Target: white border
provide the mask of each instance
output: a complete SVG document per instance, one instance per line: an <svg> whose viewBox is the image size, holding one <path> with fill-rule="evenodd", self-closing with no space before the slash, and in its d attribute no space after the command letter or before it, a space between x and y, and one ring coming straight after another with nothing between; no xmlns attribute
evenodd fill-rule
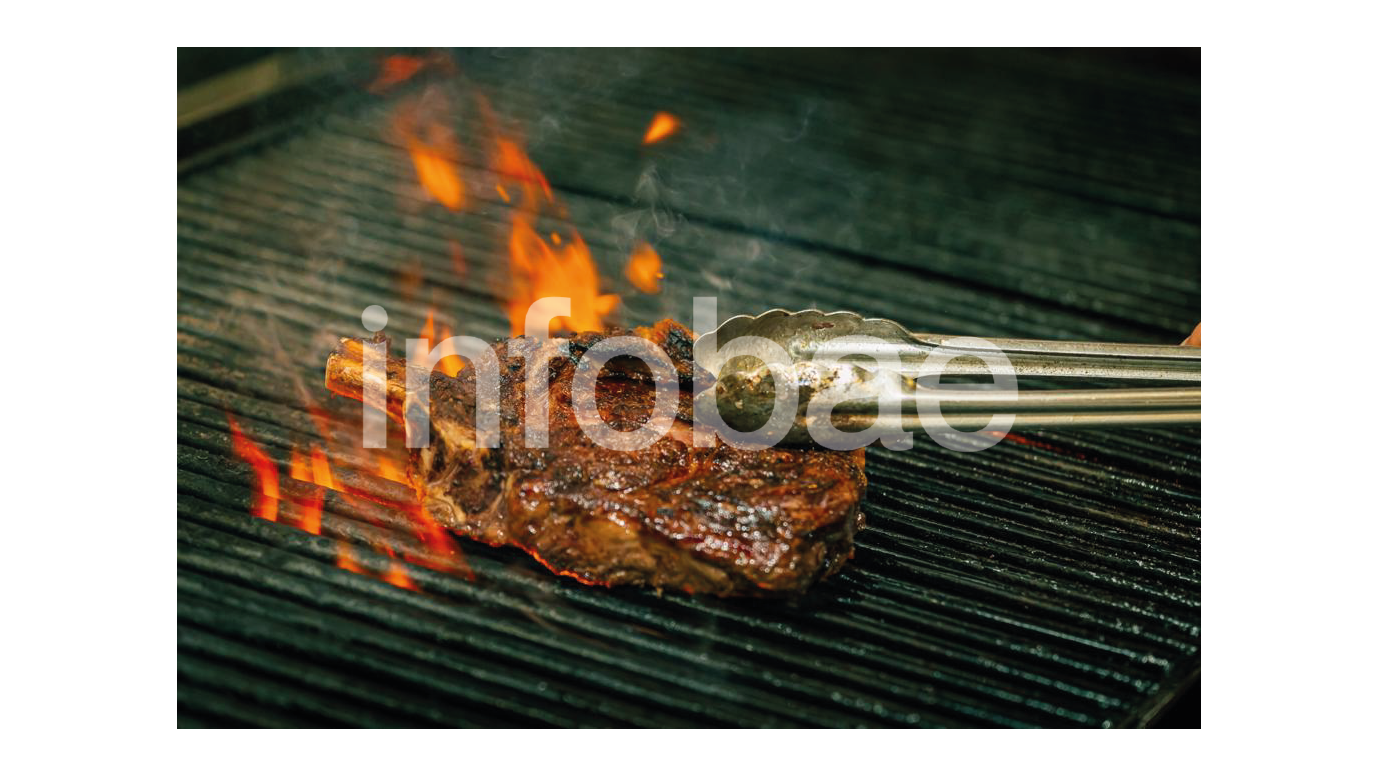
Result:
<svg viewBox="0 0 1378 776"><path fill-rule="evenodd" d="M788 767L799 760L834 771L893 763L907 769L1168 772L1212 766L1331 768L1359 762L1373 717L1371 562L1374 512L1366 488L1375 471L1366 403L1374 396L1368 338L1373 328L1374 61L1371 22L1337 2L1272 8L1204 4L978 3L939 8L856 2L806 15L800 4L319 4L309 7L250 2L226 6L62 8L15 11L7 53L8 273L12 349L26 366L9 369L9 586L6 715L14 760L64 766L165 768L240 774L318 769L511 768L568 774L594 770ZM389 37L444 30L445 42L541 45L1068 44L1204 44L1204 273L1210 346L1205 433L1205 732L1152 732L1153 741L1097 734L1027 734L995 746L981 733L771 734L717 734L710 740L669 731L635 735L561 733L535 744L531 733L450 735L443 740L386 734L366 743L334 733L301 738L173 732L175 675L171 379L176 256L172 242L174 30L201 43ZM41 359L63 345L82 347L82 357Z"/></svg>

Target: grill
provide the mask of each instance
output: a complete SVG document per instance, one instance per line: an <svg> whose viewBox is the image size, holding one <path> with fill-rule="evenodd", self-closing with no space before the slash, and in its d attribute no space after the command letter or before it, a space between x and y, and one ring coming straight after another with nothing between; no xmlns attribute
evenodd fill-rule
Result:
<svg viewBox="0 0 1378 776"><path fill-rule="evenodd" d="M338 336L360 336L360 310L382 303L394 337L416 336L432 306L457 333L505 337L509 323L491 280L505 271L507 209L483 155L465 145L457 155L470 202L456 214L428 199L390 125L407 99L440 104L461 138L478 121L473 94L486 93L500 121L522 128L527 145L622 300L622 323L689 318L693 295L718 296L720 318L778 307L859 310L919 329L963 334L1158 342L1178 340L1199 318L1199 62L1192 56L1059 52L456 51L457 75L436 68L383 93L312 86L308 108L188 157L178 181L178 660L180 725L1131 726L1147 724L1195 681L1200 665L1200 446L1198 429L1031 431L978 454L953 453L920 436L911 452L868 451L867 526L846 569L796 602L723 600L584 586L549 573L522 552L459 542L466 571L444 570L410 514L359 494L404 501L407 488L375 475L357 444L358 409L321 387L324 359ZM286 477L292 453L330 442L337 490L325 491L319 535L292 525L315 486ZM259 480L231 443L230 415L283 473L278 522L253 516ZM618 284L632 242L650 237L665 260L662 294L640 295ZM685 127L667 142L643 148L640 135L658 110L674 111ZM357 55L309 52L307 59L359 68Z"/></svg>

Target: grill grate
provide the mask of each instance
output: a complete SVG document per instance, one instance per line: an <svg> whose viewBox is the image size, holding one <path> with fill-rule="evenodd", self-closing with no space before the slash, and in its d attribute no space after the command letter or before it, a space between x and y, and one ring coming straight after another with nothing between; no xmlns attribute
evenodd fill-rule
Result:
<svg viewBox="0 0 1378 776"><path fill-rule="evenodd" d="M383 303L397 337L415 336L433 303L456 332L502 337L508 326L490 281L505 267L507 213L478 154L464 156L471 206L459 215L427 202L405 152L387 133L400 98L442 94L462 129L475 86L528 134L528 145L609 278L617 279L631 239L657 217L674 228L656 244L666 262L662 295L624 294L623 321L687 320L692 295L718 295L720 317L775 307L861 310L929 330L986 335L1158 341L1180 336L1199 318L1199 103L1197 76L1074 55L941 53L905 57L902 88L876 81L901 55L571 51L461 53L462 78L418 82L399 95L342 100L293 134L182 175L178 191L179 716L183 725L1141 725L1199 671L1199 434L1196 429L1032 432L976 455L953 454L921 438L912 452L870 451L866 529L846 570L796 603L715 600L586 587L551 575L519 551L461 544L472 578L435 570L409 516L364 499L327 492L320 536L292 528L288 499L280 524L252 517L253 470L232 453L226 410L284 471L291 450L320 437L320 410L344 418L325 433L347 443L358 418L320 386L324 358L338 335L360 335L359 311ZM400 486L375 476L360 451L332 454L337 475L366 492L397 495ZM684 135L651 150L637 145L652 112L665 108L684 119ZM382 581L391 554L404 558L414 591ZM338 568L341 542L367 573ZM421 279L413 297L398 291L403 270ZM450 244L462 245L466 275L456 274Z"/></svg>

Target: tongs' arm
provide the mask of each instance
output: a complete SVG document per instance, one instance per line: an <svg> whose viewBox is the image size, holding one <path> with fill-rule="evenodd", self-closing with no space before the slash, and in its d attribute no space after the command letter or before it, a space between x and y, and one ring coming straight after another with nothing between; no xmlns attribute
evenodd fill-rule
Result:
<svg viewBox="0 0 1378 776"><path fill-rule="evenodd" d="M1172 411L1131 411L1107 413L1017 413L1008 430L1023 430L1072 426L1080 427L1144 426L1193 424L1201 422L1201 413L1199 409ZM872 415L833 415L833 426L842 432L874 431L878 437L883 438L906 432L917 432L933 425L939 416L931 414L919 416L903 416L897 423L892 420ZM998 418L994 413L944 413L940 419L952 430L966 432L979 431L988 427ZM792 431L783 441L794 443L806 442L810 437L801 431Z"/></svg>
<svg viewBox="0 0 1378 776"><path fill-rule="evenodd" d="M1200 385L1162 388L1021 390L1000 390L988 385L949 385L927 388L911 376L895 371L869 369L852 364L807 362L790 367L800 394L795 425L783 441L801 443L830 433L819 414L825 412L836 432L851 433L869 430L883 438L943 424L961 432L984 429L999 417L1010 417L1014 429L1062 426L1110 426L1200 423L1201 393ZM721 377L711 394L722 417L738 428L761 428L774 410L776 380L769 364L752 369L733 370Z"/></svg>
<svg viewBox="0 0 1378 776"><path fill-rule="evenodd" d="M884 401L862 401L861 406L843 407L832 415L832 423L840 431L853 432L869 428L886 433L920 430L940 419L955 430L967 431L985 428L998 415L1012 416L1013 428L1034 428L1064 426L1108 426L1177 424L1201 422L1201 388L1087 389L1034 390L1028 391L972 390L955 387L932 389L916 387L897 393L899 414L888 416L878 411Z"/></svg>
<svg viewBox="0 0 1378 776"><path fill-rule="evenodd" d="M977 358L998 353L1008 360L1015 375L1110 380L1164 380L1190 382L1200 382L1200 349L1172 346L998 338L981 340L979 345L970 338L910 332L908 340L861 342L848 338L821 343L812 354L814 360L829 360L851 354L896 358L906 363L924 359L936 349L953 356L942 371L951 375L992 374L991 369Z"/></svg>

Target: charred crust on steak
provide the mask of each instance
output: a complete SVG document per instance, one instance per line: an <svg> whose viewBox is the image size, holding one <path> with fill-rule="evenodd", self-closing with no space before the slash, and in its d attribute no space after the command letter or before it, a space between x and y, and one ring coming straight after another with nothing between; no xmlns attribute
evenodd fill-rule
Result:
<svg viewBox="0 0 1378 776"><path fill-rule="evenodd" d="M544 340L523 336L497 343L501 447L484 449L475 442L475 369L464 369L455 379L434 371L430 378L432 445L411 451L411 472L430 512L447 527L488 544L520 546L553 571L593 584L629 584L717 595L796 595L838 570L852 554L854 535L862 523L860 504L865 491L864 452L779 447L748 452L721 443L702 448L692 446L693 392L681 389L675 420L670 432L645 449L625 452L596 446L576 422L570 392L574 371L592 346L612 336L633 335L661 346L682 388L694 384L693 336L679 324L668 320L632 331L619 329ZM650 417L655 395L648 368L635 359L613 359L601 365L596 404L603 421L620 432L637 429ZM526 448L526 363L533 358L546 359L546 381L537 385L549 398L548 448ZM348 370L333 357L326 376L334 391L349 394L349 387L333 384ZM349 353L347 340L336 353L343 358Z"/></svg>

